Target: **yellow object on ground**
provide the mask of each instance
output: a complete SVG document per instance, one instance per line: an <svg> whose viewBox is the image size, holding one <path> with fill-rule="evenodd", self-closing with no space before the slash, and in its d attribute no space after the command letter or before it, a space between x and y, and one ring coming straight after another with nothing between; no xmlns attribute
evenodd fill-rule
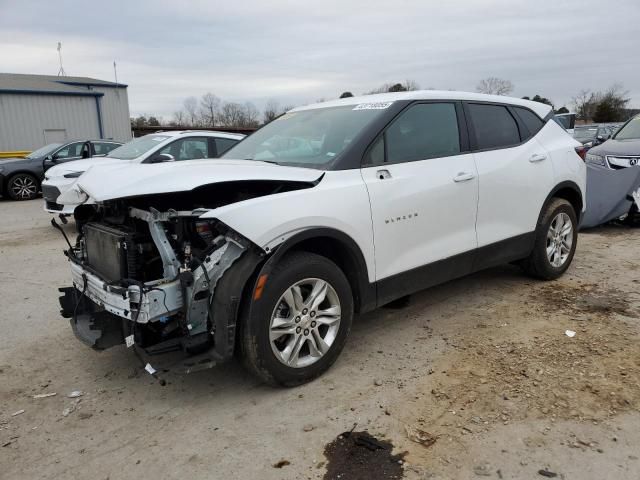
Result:
<svg viewBox="0 0 640 480"><path fill-rule="evenodd" d="M28 151L12 151L10 152L0 152L0 159L5 158L12 158L19 157L21 158L26 156L30 153L32 152Z"/></svg>

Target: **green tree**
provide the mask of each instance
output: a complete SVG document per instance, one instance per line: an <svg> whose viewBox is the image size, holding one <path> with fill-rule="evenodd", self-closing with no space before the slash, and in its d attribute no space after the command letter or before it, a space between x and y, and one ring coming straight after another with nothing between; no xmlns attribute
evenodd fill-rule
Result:
<svg viewBox="0 0 640 480"><path fill-rule="evenodd" d="M554 112L558 114L570 113L568 109L564 106Z"/></svg>

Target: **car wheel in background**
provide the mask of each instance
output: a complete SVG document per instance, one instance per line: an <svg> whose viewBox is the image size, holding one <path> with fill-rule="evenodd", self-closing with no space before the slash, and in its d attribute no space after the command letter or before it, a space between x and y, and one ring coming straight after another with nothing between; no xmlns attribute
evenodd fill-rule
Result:
<svg viewBox="0 0 640 480"><path fill-rule="evenodd" d="M248 369L264 381L272 385L295 386L312 380L327 370L334 362L342 350L351 327L354 309L351 288L343 272L332 262L324 257L306 252L294 252L281 260L270 273L258 300L251 299L241 326L241 346L243 358Z"/></svg>
<svg viewBox="0 0 640 480"><path fill-rule="evenodd" d="M541 279L550 280L560 277L568 268L571 263L576 249L578 232L577 217L573 207L566 199L554 198L549 201L541 215L535 233L535 243L534 248L529 257L522 264L525 271L531 275Z"/></svg>
<svg viewBox="0 0 640 480"><path fill-rule="evenodd" d="M39 188L39 183L36 177L32 175L24 173L20 173L8 178L6 192L14 200L31 200L37 196Z"/></svg>

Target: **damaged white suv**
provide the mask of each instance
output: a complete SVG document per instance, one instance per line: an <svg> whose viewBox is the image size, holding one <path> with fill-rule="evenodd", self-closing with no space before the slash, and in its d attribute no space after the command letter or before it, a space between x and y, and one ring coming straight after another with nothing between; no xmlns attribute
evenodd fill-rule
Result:
<svg viewBox="0 0 640 480"><path fill-rule="evenodd" d="M585 169L582 146L553 121L550 106L524 100L457 92L419 91L350 98L294 109L246 138L220 159L133 165L121 169L92 167L61 200L66 204L79 204L74 213L80 236L67 252L74 286L62 288L61 308L79 338L98 350L125 343L146 357L178 351L188 357L180 362L187 370L218 364L238 353L251 371L268 383L291 386L309 381L329 368L343 348L355 313L363 313L421 289L498 264L517 261L528 273L543 279L555 279L569 267L576 248L578 223L585 204Z"/></svg>

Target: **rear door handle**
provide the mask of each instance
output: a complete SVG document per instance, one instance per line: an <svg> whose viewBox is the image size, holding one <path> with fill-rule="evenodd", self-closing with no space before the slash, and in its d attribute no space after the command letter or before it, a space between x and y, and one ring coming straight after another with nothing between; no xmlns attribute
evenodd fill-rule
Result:
<svg viewBox="0 0 640 480"><path fill-rule="evenodd" d="M453 178L454 182L458 182L456 183L468 181L474 178L475 175L471 173L465 172L459 172L456 177Z"/></svg>
<svg viewBox="0 0 640 480"><path fill-rule="evenodd" d="M376 177L380 180L388 179L391 178L391 173L386 169L381 169L376 171Z"/></svg>
<svg viewBox="0 0 640 480"><path fill-rule="evenodd" d="M546 160L547 159L547 155L543 154L533 154L529 159L530 162L534 163Z"/></svg>

